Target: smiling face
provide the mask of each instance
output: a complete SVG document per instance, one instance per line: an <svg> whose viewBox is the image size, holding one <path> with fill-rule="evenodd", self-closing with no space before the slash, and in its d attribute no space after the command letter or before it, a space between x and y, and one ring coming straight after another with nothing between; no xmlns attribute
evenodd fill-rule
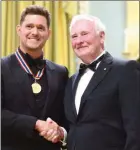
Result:
<svg viewBox="0 0 140 150"><path fill-rule="evenodd" d="M96 29L95 31L95 26L94 22L89 20L84 19L82 20L78 20L72 25L71 30L71 40L72 46L76 55L84 62L88 64L92 62L103 50L104 34L104 32L101 32L97 33Z"/></svg>
<svg viewBox="0 0 140 150"><path fill-rule="evenodd" d="M44 47L46 41L49 37L50 33L50 31L47 25L47 21L45 17L40 15L33 15L29 14L31 15L27 15L22 23L22 24L17 26L17 32L20 38L20 49L25 52L34 51L39 51L41 52L43 47Z"/></svg>

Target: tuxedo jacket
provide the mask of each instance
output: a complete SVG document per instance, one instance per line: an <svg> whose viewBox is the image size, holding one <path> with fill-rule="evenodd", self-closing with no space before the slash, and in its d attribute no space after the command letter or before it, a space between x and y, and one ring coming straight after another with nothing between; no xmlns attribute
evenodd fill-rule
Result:
<svg viewBox="0 0 140 150"><path fill-rule="evenodd" d="M65 97L64 101L65 111L66 117L69 123L70 130L69 131L67 140L68 146L68 150L140 150L140 68L139 64L135 61L121 61L114 58L108 53L106 53L105 56L99 65L95 73L91 79L85 91L82 96L78 115L76 112L75 103L75 98L76 88L78 77L78 73L74 74L69 80L66 89Z"/></svg>
<svg viewBox="0 0 140 150"><path fill-rule="evenodd" d="M64 90L68 77L68 72L66 68L56 64L50 61L46 60L46 77L48 81L48 93L47 98L42 111L40 119L35 116L36 112L36 105L34 95L31 88L31 84L29 80L28 74L24 71L17 60L15 54L13 54L7 57L6 57L1 60L1 90L2 88L1 95L1 99L2 113L1 120L2 126L1 130L2 140L2 150L60 150L60 144L54 144L46 140L42 137L34 130L37 119L45 120L49 117L56 121L59 125L64 126L64 110L63 106Z"/></svg>

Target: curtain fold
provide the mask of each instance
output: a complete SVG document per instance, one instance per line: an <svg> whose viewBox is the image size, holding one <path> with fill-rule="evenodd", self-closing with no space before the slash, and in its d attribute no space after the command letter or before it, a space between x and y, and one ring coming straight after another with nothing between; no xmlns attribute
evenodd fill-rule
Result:
<svg viewBox="0 0 140 150"><path fill-rule="evenodd" d="M76 65L75 56L71 47L69 36L69 28L68 30L69 25L69 21L70 21L72 16L78 13L78 2L76 1L24 1L2 1L2 52L2 56L6 56L14 52L15 52L16 48L18 47L19 41L18 37L16 33L16 25L19 24L20 15L24 8L32 4L39 5L43 6L47 8L51 14L51 27L52 33L44 48L44 57L56 63L66 66L69 70L70 75L74 73L76 69Z"/></svg>

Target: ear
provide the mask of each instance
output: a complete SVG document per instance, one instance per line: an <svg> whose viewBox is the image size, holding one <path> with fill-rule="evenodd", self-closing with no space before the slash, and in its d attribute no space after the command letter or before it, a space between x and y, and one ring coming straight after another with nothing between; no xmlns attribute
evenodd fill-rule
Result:
<svg viewBox="0 0 140 150"><path fill-rule="evenodd" d="M103 31L100 32L100 37L104 39L105 37L105 32Z"/></svg>
<svg viewBox="0 0 140 150"><path fill-rule="evenodd" d="M105 39L105 32L103 31L100 32L101 43L104 43Z"/></svg>
<svg viewBox="0 0 140 150"><path fill-rule="evenodd" d="M22 26L18 25L17 24L16 29L18 36L20 36L21 27Z"/></svg>

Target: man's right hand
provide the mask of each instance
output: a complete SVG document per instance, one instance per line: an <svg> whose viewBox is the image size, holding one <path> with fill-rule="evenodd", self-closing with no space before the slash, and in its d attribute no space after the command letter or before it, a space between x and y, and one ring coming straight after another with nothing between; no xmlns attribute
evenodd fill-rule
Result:
<svg viewBox="0 0 140 150"><path fill-rule="evenodd" d="M50 118L46 118L48 119L46 121L38 120L37 121L35 127L35 128L39 133L39 134L49 141L53 142L54 143L58 142L59 141L64 138L64 136L63 129L54 121Z"/></svg>

